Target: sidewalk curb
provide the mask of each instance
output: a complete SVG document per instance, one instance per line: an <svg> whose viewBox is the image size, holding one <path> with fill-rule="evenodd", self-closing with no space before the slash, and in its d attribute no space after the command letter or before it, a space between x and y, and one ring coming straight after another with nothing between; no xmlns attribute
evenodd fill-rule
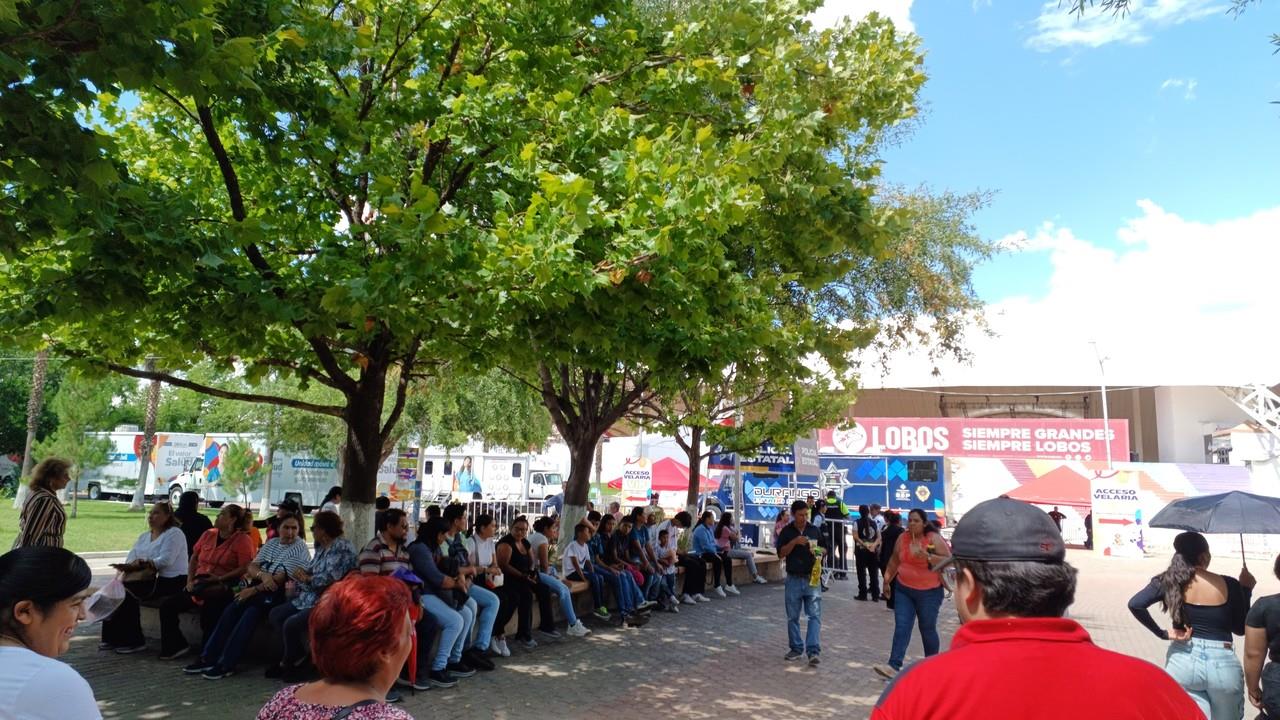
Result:
<svg viewBox="0 0 1280 720"><path fill-rule="evenodd" d="M92 559L109 558L128 554L129 550L124 548L123 550L113 551L103 551L83 552L77 553L81 558L88 559Z"/></svg>

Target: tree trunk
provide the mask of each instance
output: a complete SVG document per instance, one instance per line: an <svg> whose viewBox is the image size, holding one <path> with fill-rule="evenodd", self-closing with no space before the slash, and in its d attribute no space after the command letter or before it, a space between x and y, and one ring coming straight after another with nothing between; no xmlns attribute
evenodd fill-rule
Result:
<svg viewBox="0 0 1280 720"><path fill-rule="evenodd" d="M271 505L270 498L271 484L274 465L274 446L268 446L265 461L266 471L259 511L259 519L267 519L271 513Z"/></svg>
<svg viewBox="0 0 1280 720"><path fill-rule="evenodd" d="M41 350L36 355L33 368L32 380L27 409L27 432L19 481L16 489L14 507L20 508L25 500L29 488L27 483L33 466L33 449L38 429L38 423L43 405L43 397L48 365L48 350Z"/></svg>
<svg viewBox="0 0 1280 720"><path fill-rule="evenodd" d="M358 549L374 536L373 522L378 470L380 465L383 446L381 423L386 376L386 369L370 365L363 374L356 392L349 396L344 418L348 428L347 437L342 456L343 500L341 506L344 511L350 506L350 517L343 517L349 524L345 533Z"/></svg>
<svg viewBox="0 0 1280 720"><path fill-rule="evenodd" d="M128 512L140 512L144 510L144 501L146 494L146 484L151 452L154 441L156 418L160 395L160 384L159 380L152 380L148 388L147 401L143 433L143 442L138 456L139 466L138 486L135 490ZM156 364L154 358L148 358L145 363L145 370L149 372L155 372ZM167 493L167 487L163 490Z"/></svg>
<svg viewBox="0 0 1280 720"><path fill-rule="evenodd" d="M564 487L564 501L560 519L560 534L558 545L562 554L568 543L574 541L574 528L586 515L586 503L588 499L592 464L596 449L599 444L599 436L595 436L591 439L582 439L569 445L571 461L569 474Z"/></svg>
<svg viewBox="0 0 1280 720"><path fill-rule="evenodd" d="M695 426L690 428L691 435L687 448L688 469L689 471L686 501L686 508L691 514L695 514L700 490L700 474L699 470L702 450L702 438L703 428Z"/></svg>

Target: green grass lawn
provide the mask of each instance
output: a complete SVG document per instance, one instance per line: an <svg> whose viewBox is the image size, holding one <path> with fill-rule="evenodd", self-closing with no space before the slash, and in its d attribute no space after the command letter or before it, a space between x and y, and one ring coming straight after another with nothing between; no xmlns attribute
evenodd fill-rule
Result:
<svg viewBox="0 0 1280 720"><path fill-rule="evenodd" d="M92 501L81 499L78 504L78 516L71 519L69 503L67 507L68 518L64 546L75 552L112 551L126 551L131 548L138 537L147 527L146 514L127 512L128 502ZM7 552L11 547L17 534L19 510L13 508L13 499L0 499L0 553ZM212 518L217 514L216 510L206 508L201 511Z"/></svg>

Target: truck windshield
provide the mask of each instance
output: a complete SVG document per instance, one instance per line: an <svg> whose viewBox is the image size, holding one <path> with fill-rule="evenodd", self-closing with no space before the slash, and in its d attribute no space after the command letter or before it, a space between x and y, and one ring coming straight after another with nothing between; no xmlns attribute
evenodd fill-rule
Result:
<svg viewBox="0 0 1280 720"><path fill-rule="evenodd" d="M561 474L557 473L548 473L544 475L544 484L548 486L561 486L563 483L563 478Z"/></svg>

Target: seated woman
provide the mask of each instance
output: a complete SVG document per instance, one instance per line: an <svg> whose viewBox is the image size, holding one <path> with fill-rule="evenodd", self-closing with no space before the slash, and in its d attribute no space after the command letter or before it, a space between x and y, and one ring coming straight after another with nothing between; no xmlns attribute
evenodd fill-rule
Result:
<svg viewBox="0 0 1280 720"><path fill-rule="evenodd" d="M281 662L269 668L266 673L267 677L288 677L296 674L307 659L304 642L307 632L309 615L317 600L324 591L356 568L356 553L351 543L344 536L343 521L337 513L322 510L312 518L312 529L316 553L307 567L294 569L290 575L298 592L290 601L281 603L270 610L268 621L283 641L283 654Z"/></svg>
<svg viewBox="0 0 1280 720"><path fill-rule="evenodd" d="M91 572L86 562L67 549L49 546L26 546L0 556L0 717L36 720L100 720L101 715L89 684L70 666L55 659L67 652L77 624L86 617L84 604L90 593Z"/></svg>
<svg viewBox="0 0 1280 720"><path fill-rule="evenodd" d="M718 597L725 598L727 593L736 595L741 593L733 586L731 576L732 570L731 563L727 568L717 549L712 528L715 521L715 514L710 511L705 511L701 516L698 524L693 531L691 555L700 559L711 566L714 583L714 592Z"/></svg>
<svg viewBox="0 0 1280 720"><path fill-rule="evenodd" d="M511 523L511 531L498 542L496 550L497 561L505 579L503 590L503 598L496 627L504 627L509 621L513 613L518 613L516 640L530 650L538 645L531 633L533 597L537 596L541 610L540 632L551 638L562 637L555 628L549 589L541 580L535 567L531 546L527 539L529 525L525 516L519 516Z"/></svg>
<svg viewBox="0 0 1280 720"><path fill-rule="evenodd" d="M636 507L633 512L622 517L614 534L615 552L623 561L641 589L642 598L646 601L656 600L658 588L661 581L654 566L650 561L651 546L647 529L643 525L643 508ZM652 607L655 603L651 602L645 607Z"/></svg>
<svg viewBox="0 0 1280 720"><path fill-rule="evenodd" d="M265 614L285 600L284 589L287 577L296 569L305 568L311 557L305 543L298 536L300 525L299 517L290 515L279 522L279 535L263 545L246 573L246 580L250 583L236 594L235 601L227 607L204 647L198 660L184 668L186 674L200 674L207 679L217 680L232 674L257 625Z"/></svg>
<svg viewBox="0 0 1280 720"><path fill-rule="evenodd" d="M718 550L730 579L732 575L732 559L741 559L745 561L753 581L758 584L768 583L758 572L753 552L738 546L740 535L734 524L733 513L726 512L720 517L715 529L715 538Z"/></svg>
<svg viewBox="0 0 1280 720"><path fill-rule="evenodd" d="M409 613L413 601L405 583L389 576L353 574L333 585L320 598L310 615L309 631L313 660L323 679L303 685L291 685L278 692L257 714L258 720L413 720L410 714L385 703L386 696L411 650L414 626Z"/></svg>
<svg viewBox="0 0 1280 720"><path fill-rule="evenodd" d="M186 583L189 565L186 549L186 539L179 527L179 523L168 501L160 501L153 506L148 516L149 529L141 534L124 562L111 566L124 574L127 592L120 606L102 622L100 649L113 649L120 654L136 653L147 649L141 627L139 600L168 596L182 591Z"/></svg>
<svg viewBox="0 0 1280 720"><path fill-rule="evenodd" d="M497 613L501 615L503 599L507 596L501 589L501 583L505 582L496 557L496 537L497 523L491 514L481 514L476 517L474 526L465 544L467 558L475 573L474 582L481 588L494 593L499 601ZM511 653L505 637L503 623L494 622L489 646L493 653L502 657L509 657Z"/></svg>
<svg viewBox="0 0 1280 720"><path fill-rule="evenodd" d="M287 497L277 505L276 514L263 520L253 520L252 524L254 528L266 530L265 540L273 539L279 535L279 525L286 516L296 516L301 517L302 513L297 501ZM299 533L300 538L305 542L307 538L305 528L300 528Z"/></svg>
<svg viewBox="0 0 1280 720"><path fill-rule="evenodd" d="M591 633L577 616L572 595L568 588L556 575L559 570L557 547L559 527L557 519L543 516L533 523L533 531L528 538L534 558L534 564L539 573L540 581L548 587L552 595L557 596L568 625L567 631L573 637L584 637ZM542 612L551 612L544 608Z"/></svg>
<svg viewBox="0 0 1280 720"><path fill-rule="evenodd" d="M478 670L491 671L495 666L482 653L470 645L470 637L476 621L478 606L468 595L469 576L460 572L457 561L441 551L449 525L438 516L420 524L416 540L407 547L414 574L423 580L422 604L424 611L435 619L441 633L436 655L430 656L430 645L418 642L418 667L430 669L414 683L402 677L398 683L420 690L455 687L459 677L470 677Z"/></svg>
<svg viewBox="0 0 1280 720"><path fill-rule="evenodd" d="M606 514L600 517L598 530L589 543L591 562L598 577L613 592L623 623L628 626L639 627L646 623L647 619L638 607L644 599L634 579L617 556L615 544L612 540L614 520L612 515Z"/></svg>
<svg viewBox="0 0 1280 720"><path fill-rule="evenodd" d="M178 658L190 652L190 646L180 630L180 614L198 607L202 634L201 647L208 638L224 610L234 599L233 585L242 578L255 554L249 536L238 528L246 513L239 505L227 504L219 512L214 527L206 531L197 541L188 564L187 582L183 590L168 597L160 604L161 646L160 660L170 660Z"/></svg>

